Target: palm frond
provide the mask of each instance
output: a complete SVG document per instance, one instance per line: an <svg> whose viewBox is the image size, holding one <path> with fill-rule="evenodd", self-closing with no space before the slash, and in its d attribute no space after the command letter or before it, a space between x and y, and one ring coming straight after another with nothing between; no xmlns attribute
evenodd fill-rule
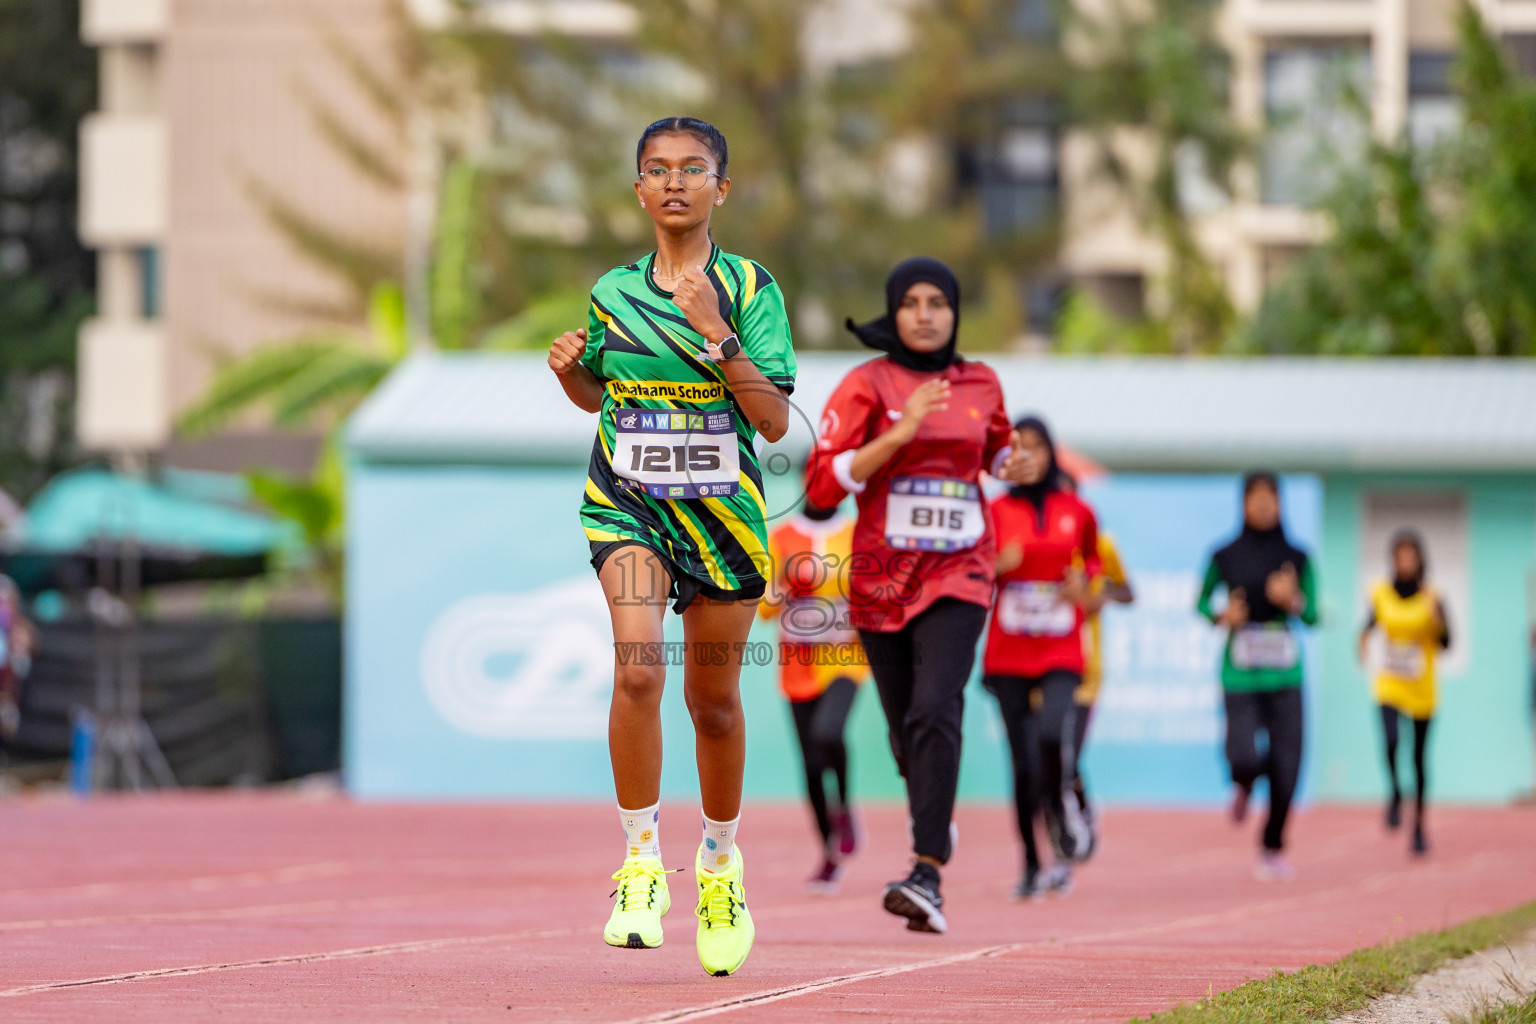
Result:
<svg viewBox="0 0 1536 1024"><path fill-rule="evenodd" d="M369 297L368 318L370 337L374 345L391 363L404 357L409 347L409 331L406 304L403 290L397 282L383 281L375 285Z"/></svg>
<svg viewBox="0 0 1536 1024"><path fill-rule="evenodd" d="M263 347L227 363L218 370L209 386L200 399L182 413L176 424L178 432L187 435L205 434L224 425L241 413L269 399L292 379L332 352L354 346L353 342L344 336L335 334L318 334L288 340Z"/></svg>
<svg viewBox="0 0 1536 1024"><path fill-rule="evenodd" d="M272 396L274 423L281 427L302 426L323 410L345 415L383 379L394 364L391 360L349 346L331 350L313 361L301 371L288 377Z"/></svg>
<svg viewBox="0 0 1536 1024"><path fill-rule="evenodd" d="M479 340L479 347L497 350L526 350L547 347L559 334L586 326L589 301L586 291L566 290L548 295L534 302L517 315L490 328Z"/></svg>
<svg viewBox="0 0 1536 1024"><path fill-rule="evenodd" d="M298 524L307 542L312 545L323 543L334 531L340 518L338 503L328 489L319 483L296 479L280 474L257 470L246 473L246 479L256 499L282 517Z"/></svg>

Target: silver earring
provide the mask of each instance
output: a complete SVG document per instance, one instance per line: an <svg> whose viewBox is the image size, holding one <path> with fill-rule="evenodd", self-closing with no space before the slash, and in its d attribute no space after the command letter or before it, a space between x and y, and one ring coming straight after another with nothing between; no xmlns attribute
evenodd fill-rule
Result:
<svg viewBox="0 0 1536 1024"><path fill-rule="evenodd" d="M715 201L715 205L719 206L723 204L723 199L718 199Z"/></svg>

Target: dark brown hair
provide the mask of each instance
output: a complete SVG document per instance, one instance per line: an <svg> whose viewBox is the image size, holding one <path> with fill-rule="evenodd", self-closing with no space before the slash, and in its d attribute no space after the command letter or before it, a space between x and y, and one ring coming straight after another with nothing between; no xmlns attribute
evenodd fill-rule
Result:
<svg viewBox="0 0 1536 1024"><path fill-rule="evenodd" d="M717 165L716 171L722 179L726 177L728 165L728 147L723 133L711 123L692 117L673 116L655 121L644 129L637 145L636 164L638 172L647 143L658 135L682 134L691 136L706 146Z"/></svg>

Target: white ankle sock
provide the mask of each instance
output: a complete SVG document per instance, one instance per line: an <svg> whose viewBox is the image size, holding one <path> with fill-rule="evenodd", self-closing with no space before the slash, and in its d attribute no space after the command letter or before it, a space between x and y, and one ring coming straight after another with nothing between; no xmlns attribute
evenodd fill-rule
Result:
<svg viewBox="0 0 1536 1024"><path fill-rule="evenodd" d="M619 813L626 838L626 856L631 857L644 857L660 859L659 834L659 803L649 807L637 810L629 810L619 806Z"/></svg>
<svg viewBox="0 0 1536 1024"><path fill-rule="evenodd" d="M706 873L719 873L729 869L734 858L734 840L740 821L740 814L736 818L728 822L713 821L706 816L703 819L703 845L704 849L700 858L700 864Z"/></svg>

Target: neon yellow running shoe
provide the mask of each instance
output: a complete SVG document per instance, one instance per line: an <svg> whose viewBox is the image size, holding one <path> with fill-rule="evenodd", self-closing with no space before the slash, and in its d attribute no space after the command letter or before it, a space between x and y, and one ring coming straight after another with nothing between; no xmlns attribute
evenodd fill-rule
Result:
<svg viewBox="0 0 1536 1024"><path fill-rule="evenodd" d="M669 911L671 903L664 870L659 860L652 858L629 857L612 877L617 883L614 907L604 931L604 940L608 945L636 949L660 947L663 942L661 917Z"/></svg>
<svg viewBox="0 0 1536 1024"><path fill-rule="evenodd" d="M696 870L699 889L699 900L695 911L699 921L697 933L697 949L701 965L712 976L728 976L740 968L751 950L755 935L755 928L746 904L743 886L743 863L740 848L734 847L734 862L728 871L710 875L701 868L704 851L701 846Z"/></svg>

